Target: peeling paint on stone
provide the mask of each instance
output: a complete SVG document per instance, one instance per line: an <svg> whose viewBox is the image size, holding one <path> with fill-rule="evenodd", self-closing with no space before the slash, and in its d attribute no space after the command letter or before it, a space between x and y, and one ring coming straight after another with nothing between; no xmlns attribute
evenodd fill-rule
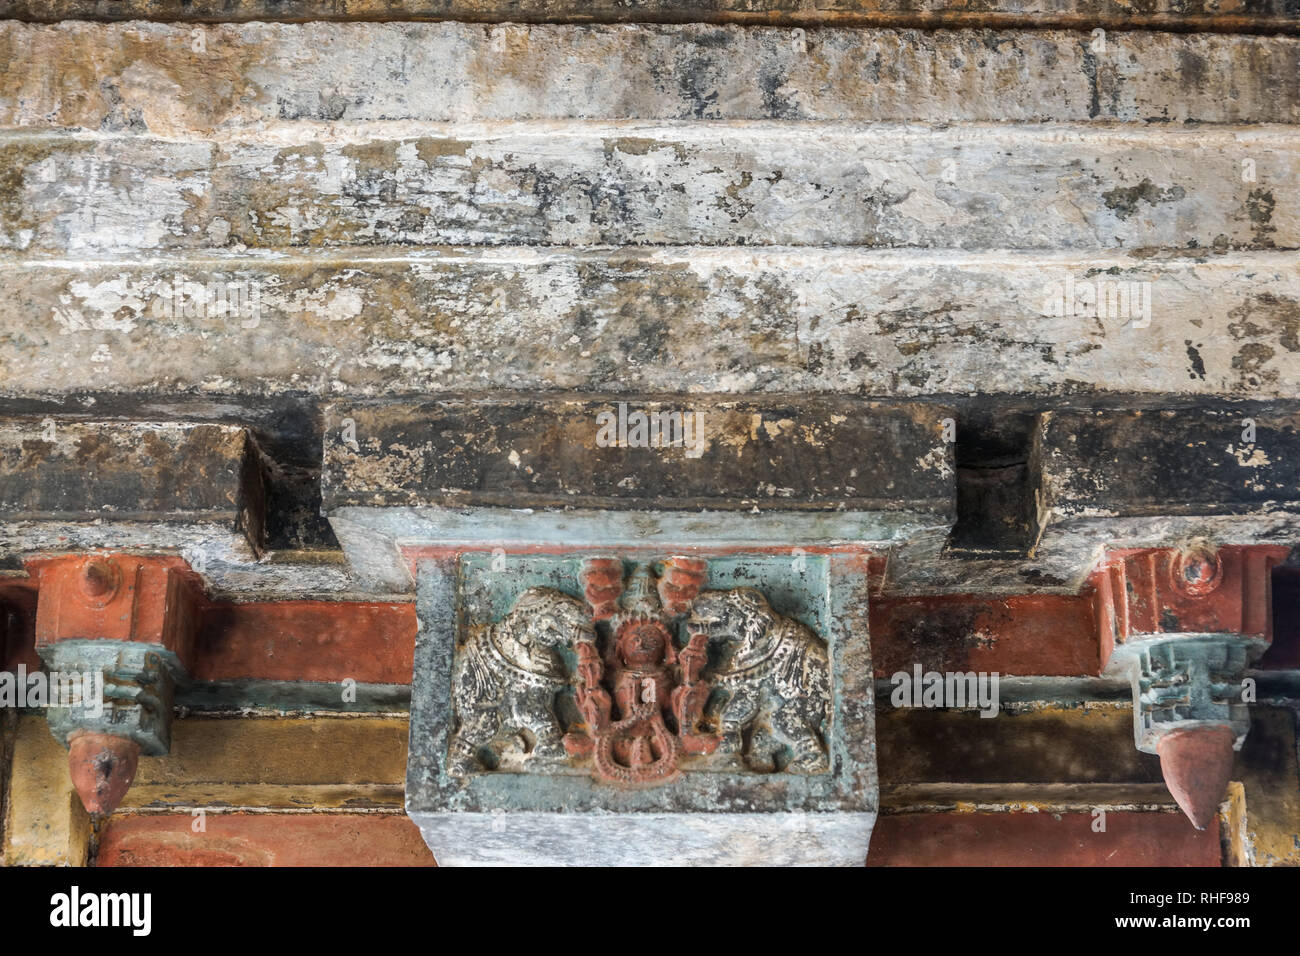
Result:
<svg viewBox="0 0 1300 956"><path fill-rule="evenodd" d="M0 61L11 64L0 82L0 126L142 132L168 137L306 122L555 118L590 119L818 119L921 122L1122 120L1180 123L1295 122L1300 108L1300 42L1293 38L1110 32L1105 55L1090 53L1088 33L1057 31L949 31L752 28L733 26L573 26L380 23L241 24L200 27L203 50L196 50L191 27L148 23L29 25L10 21L0 24ZM59 64L57 83L47 82L49 64ZM1204 67L1188 72L1189 56Z"/></svg>
<svg viewBox="0 0 1300 956"><path fill-rule="evenodd" d="M525 123L483 128L450 127L442 139L411 131L414 138L394 139L390 124L351 126L317 136L310 145L255 141L177 143L119 135L89 139L0 138L0 163L13 168L0 190L0 247L54 255L103 254L133 250L344 248L350 245L777 245L913 246L982 249L1293 248L1300 244L1300 211L1292 190L1263 191L1256 183L1287 184L1300 179L1300 142L1292 131L1272 128L1099 130L1077 127L921 129L854 125L602 126ZM1242 182L1241 163L1253 162L1255 182Z"/></svg>
<svg viewBox="0 0 1300 956"><path fill-rule="evenodd" d="M661 393L834 392L886 396L1094 391L1259 397L1293 395L1300 389L1300 262L1288 252L1235 253L1206 258L833 250L687 249L571 252L552 248L355 254L79 264L56 260L0 263L7 294L0 302L0 392L12 395L72 392L100 380L113 390L376 397L493 388ZM1150 322L1140 313L1049 315L1066 283L1145 283ZM214 283L260 290L257 321L204 304L202 288ZM158 315L179 287L186 307ZM1196 347L1200 365L1187 358L1187 341Z"/></svg>

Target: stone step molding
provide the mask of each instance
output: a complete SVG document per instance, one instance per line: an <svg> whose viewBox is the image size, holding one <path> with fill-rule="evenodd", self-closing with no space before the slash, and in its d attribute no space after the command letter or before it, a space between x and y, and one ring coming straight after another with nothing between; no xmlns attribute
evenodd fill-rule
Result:
<svg viewBox="0 0 1300 956"><path fill-rule="evenodd" d="M654 248L582 250L555 247L421 250L387 247L350 251L92 261L9 259L0 261L0 280L10 292L0 303L0 323L24 332L0 341L0 394L70 395L81 392L90 368L120 393L293 396L415 399L440 392L580 390L611 393L832 393L887 398L964 395L1149 395L1152 403L1193 396L1250 399L1291 398L1300 387L1295 324L1300 292L1300 267L1294 253L1262 251L1151 256L1093 252L962 252L927 250Z"/></svg>
<svg viewBox="0 0 1300 956"><path fill-rule="evenodd" d="M0 59L11 65L0 81L0 128L126 131L175 139L240 130L388 120L435 123L475 120L825 120L946 124L960 122L1295 123L1300 112L1300 40L1294 37L1113 31L1009 30L820 29L695 25L557 25L437 23L259 23L211 25L66 21L50 25L0 22ZM49 64L61 64L58 82L46 82Z"/></svg>
<svg viewBox="0 0 1300 956"><path fill-rule="evenodd" d="M1027 551L998 557L950 546L959 513L957 457L966 426L955 407L933 402L881 402L848 398L653 394L570 397L478 394L410 402L343 402L327 407L323 420L321 501L347 562L291 552L267 561L262 528L269 522L267 478L277 467L239 426L27 418L0 422L0 551L12 569L35 557L107 548L170 552L186 559L214 595L255 597L380 596L413 592L416 542L477 540L493 525L499 543L631 544L686 535L706 544L858 543L890 554L878 586L889 595L1081 593L1103 548L1166 547L1202 536L1224 545L1291 544L1300 530L1300 489L1289 463L1299 453L1297 412L1286 403L1131 409L1059 409L1037 414L1025 457L1023 485L1010 490L1033 516Z"/></svg>
<svg viewBox="0 0 1300 956"><path fill-rule="evenodd" d="M517 121L444 124L439 131L387 123L350 124L297 136L257 133L229 140L198 137L175 141L120 133L55 136L14 132L0 137L0 163L22 169L0 208L0 249L63 258L94 258L132 252L208 254L266 249L346 249L352 246L819 246L944 248L974 250L1181 250L1186 254L1300 247L1300 214L1291 185L1300 173L1300 132L1289 126L1211 126L967 125L928 127L841 122L619 123Z"/></svg>
<svg viewBox="0 0 1300 956"><path fill-rule="evenodd" d="M266 506L264 461L254 439L244 427L206 423L95 421L46 416L0 421L0 552L9 557L100 548L189 551L194 562L202 566L205 558L254 562L264 549Z"/></svg>
<svg viewBox="0 0 1300 956"><path fill-rule="evenodd" d="M943 437L954 421L951 410L937 405L865 403L835 399L734 400L684 395L675 398L541 399L487 398L472 402L449 400L412 405L339 403L327 410L322 505L357 575L377 587L403 591L412 587L413 550L436 542L491 541L515 546L533 541L597 547L658 541L712 545L903 541L923 528L948 528L954 518L953 445Z"/></svg>
<svg viewBox="0 0 1300 956"><path fill-rule="evenodd" d="M1300 422L1289 402L1269 405L1225 404L1144 409L1064 409L1038 414L1025 456L1027 477L1022 491L1033 514L1033 541L1024 555L993 558L950 552L948 535L924 531L895 552L882 587L891 594L1080 593L1105 549L1179 546L1202 536L1222 544L1291 547L1300 535L1300 486L1294 466Z"/></svg>

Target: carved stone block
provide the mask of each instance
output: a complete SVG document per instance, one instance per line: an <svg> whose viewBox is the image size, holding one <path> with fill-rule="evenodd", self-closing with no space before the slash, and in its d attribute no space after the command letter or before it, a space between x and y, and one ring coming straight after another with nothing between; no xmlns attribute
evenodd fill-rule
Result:
<svg viewBox="0 0 1300 956"><path fill-rule="evenodd" d="M851 542L891 546L925 529L945 536L955 516L954 445L943 436L956 413L948 406L813 397L722 399L691 396L679 400L631 396L617 401L581 398L455 398L412 404L342 403L326 409L322 504L360 586L375 591L413 590L407 547L430 542L482 542L525 548L544 542L591 549L651 539L704 549Z"/></svg>
<svg viewBox="0 0 1300 956"><path fill-rule="evenodd" d="M46 716L52 735L66 746L77 734L90 733L108 735L134 741L144 756L162 756L170 751L172 715L175 691L174 670L165 651L150 644L95 640L68 640L43 648L43 658L50 671L68 674L102 674L103 705L89 709L85 701L68 706L51 706L46 709Z"/></svg>
<svg viewBox="0 0 1300 956"><path fill-rule="evenodd" d="M630 550L619 553L506 554L500 550L441 554L418 564L420 629L413 696L407 807L441 864L863 863L877 804L870 664L866 628L865 555L844 550L688 555Z"/></svg>
<svg viewBox="0 0 1300 956"><path fill-rule="evenodd" d="M255 560L265 544L266 494L260 454L250 433L242 427L192 422L93 422L47 418L0 422L0 554L83 552L99 548L153 550L173 549L230 560Z"/></svg>

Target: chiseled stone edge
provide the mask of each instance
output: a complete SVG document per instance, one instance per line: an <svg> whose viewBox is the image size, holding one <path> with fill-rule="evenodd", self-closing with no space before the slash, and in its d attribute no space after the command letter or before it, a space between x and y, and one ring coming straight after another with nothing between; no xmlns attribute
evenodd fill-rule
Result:
<svg viewBox="0 0 1300 956"><path fill-rule="evenodd" d="M241 427L208 423L140 421L79 421L51 418L0 420L0 451L5 455L0 480L5 489L6 505L0 512L0 560L22 555L76 551L103 547L179 551L203 571L208 560L256 561L264 545L266 497L261 455L252 436ZM93 468L96 498L60 503L58 485L60 478L80 473ZM180 497L180 484L195 469L204 481L197 507ZM152 499L164 477L173 483L173 497L156 502ZM202 456L183 463L176 456Z"/></svg>
<svg viewBox="0 0 1300 956"><path fill-rule="evenodd" d="M488 396L407 403L332 403L325 410L322 498L326 515L345 507L562 509L840 511L855 513L901 511L954 515L953 446L944 429L956 413L948 406L914 402L872 402L834 396ZM677 444L627 444L631 418L675 414L686 437Z"/></svg>

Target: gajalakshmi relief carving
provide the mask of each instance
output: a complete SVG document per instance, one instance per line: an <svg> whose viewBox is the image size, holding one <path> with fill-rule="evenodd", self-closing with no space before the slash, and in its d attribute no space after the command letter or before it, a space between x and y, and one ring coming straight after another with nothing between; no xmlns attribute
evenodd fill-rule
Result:
<svg viewBox="0 0 1300 956"><path fill-rule="evenodd" d="M666 559L658 577L649 565L638 565L627 578L622 558L586 558L580 576L585 601L553 588L535 587L524 591L501 621L473 628L456 653L452 677L453 726L447 767L455 776L501 769L546 772L586 770L600 782L619 787L651 787L679 779L685 769L818 774L830 769L826 745L831 698L827 644L809 628L777 613L758 589L703 590L708 573L706 559L680 556Z"/></svg>

